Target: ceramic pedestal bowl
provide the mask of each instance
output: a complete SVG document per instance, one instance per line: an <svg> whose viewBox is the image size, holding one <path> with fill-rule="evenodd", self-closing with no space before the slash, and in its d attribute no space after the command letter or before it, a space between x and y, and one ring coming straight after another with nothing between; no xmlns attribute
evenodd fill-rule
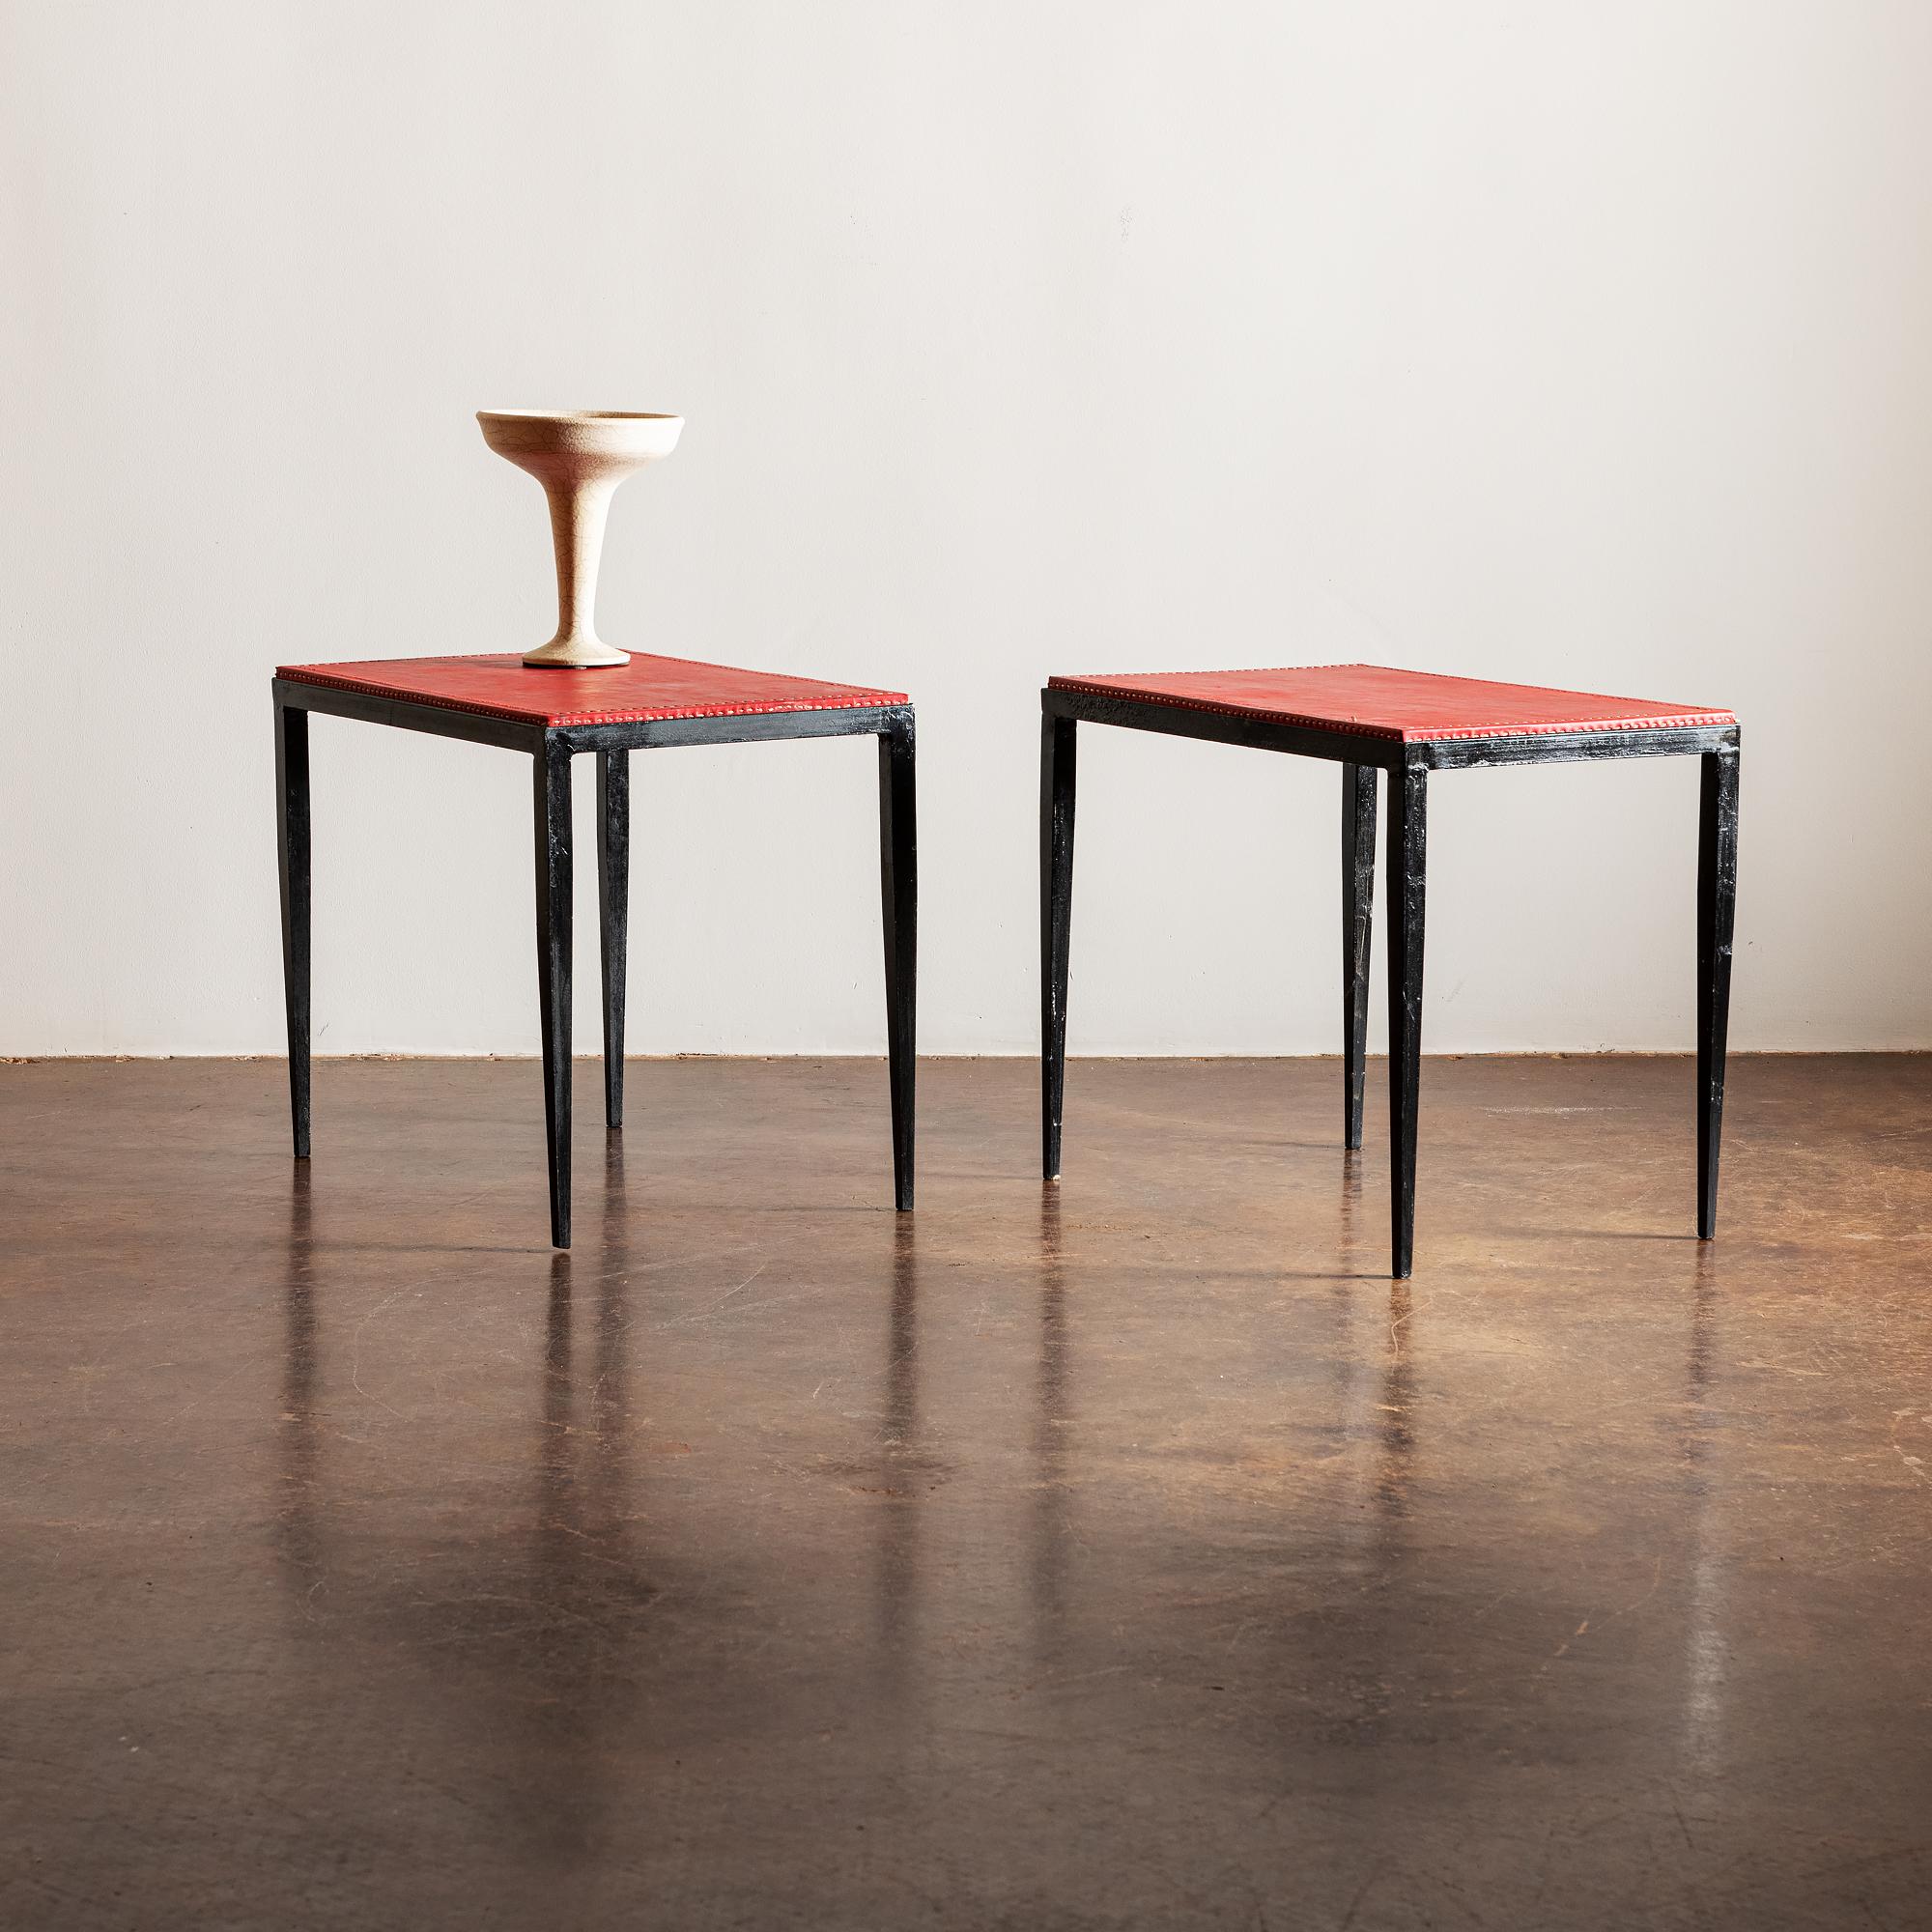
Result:
<svg viewBox="0 0 1932 1932"><path fill-rule="evenodd" d="M629 662L629 654L603 642L595 632L595 594L610 499L626 475L674 450L684 422L679 415L622 412L486 411L477 412L484 439L492 449L537 478L547 494L552 521L558 589L558 622L554 638L523 657L526 666L573 668L619 666Z"/></svg>

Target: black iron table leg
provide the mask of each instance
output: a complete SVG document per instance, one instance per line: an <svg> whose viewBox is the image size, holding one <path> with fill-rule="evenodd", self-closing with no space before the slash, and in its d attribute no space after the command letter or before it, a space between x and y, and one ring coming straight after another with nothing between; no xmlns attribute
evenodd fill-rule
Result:
<svg viewBox="0 0 1932 1932"><path fill-rule="evenodd" d="M1342 767L1343 994L1345 1034L1345 1148L1355 1151L1362 1146L1367 1027L1370 987L1372 921L1377 804L1377 767L1345 762Z"/></svg>
<svg viewBox="0 0 1932 1932"><path fill-rule="evenodd" d="M550 732L533 756L536 919L552 1234L554 1247L569 1248L571 1240L571 1136L573 890L570 750Z"/></svg>
<svg viewBox="0 0 1932 1932"><path fill-rule="evenodd" d="M1042 1175L1047 1181L1059 1179L1061 1165L1076 790L1076 721L1048 715L1041 719L1040 829L1042 1081Z"/></svg>
<svg viewBox="0 0 1932 1932"><path fill-rule="evenodd" d="M1698 1175L1697 1232L1700 1239L1713 1239L1716 1229L1721 1122L1725 1082L1728 1010L1732 961L1738 829L1739 750L1736 744L1702 754L1698 872L1697 1090Z"/></svg>
<svg viewBox="0 0 1932 1932"><path fill-rule="evenodd" d="M276 770L279 867L290 1092L294 1155L298 1159L309 1158L311 1134L311 843L308 712L298 707L277 703Z"/></svg>
<svg viewBox="0 0 1932 1932"><path fill-rule="evenodd" d="M597 752L599 809L597 835L603 1010L603 1041L607 1129L617 1129L623 1125L624 1065L629 877L629 752L619 750Z"/></svg>
<svg viewBox="0 0 1932 1932"><path fill-rule="evenodd" d="M897 718L879 737L882 914L887 1007L889 1064L895 1208L908 1212L914 1205L915 1143L917 900L916 749L912 717L908 714Z"/></svg>
<svg viewBox="0 0 1932 1932"><path fill-rule="evenodd" d="M1424 949L1427 769L1415 763L1390 773L1389 825L1386 842L1388 986L1391 1122L1392 1277L1406 1280L1412 1272Z"/></svg>

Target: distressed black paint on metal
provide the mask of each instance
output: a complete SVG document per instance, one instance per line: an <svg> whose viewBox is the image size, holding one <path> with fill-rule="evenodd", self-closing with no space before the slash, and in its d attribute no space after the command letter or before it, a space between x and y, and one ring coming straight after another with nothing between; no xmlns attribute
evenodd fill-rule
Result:
<svg viewBox="0 0 1932 1932"><path fill-rule="evenodd" d="M552 1238L554 1247L568 1248L571 1242L571 1078L573 924L573 873L570 753L566 746L550 739L533 757L536 939L537 943Z"/></svg>
<svg viewBox="0 0 1932 1932"><path fill-rule="evenodd" d="M516 751L534 753L545 735L541 724L489 717L434 704L418 703L294 680L275 679L272 686L278 701L297 705L308 711Z"/></svg>
<svg viewBox="0 0 1932 1932"><path fill-rule="evenodd" d="M1619 760L1649 756L1703 753L1736 742L1736 725L1648 729L1615 729L1587 733L1521 733L1464 740L1426 741L1407 747L1410 759L1435 771L1581 761Z"/></svg>
<svg viewBox="0 0 1932 1932"><path fill-rule="evenodd" d="M895 1208L909 1212L914 1204L915 1149L917 954L917 891L916 751L912 714L905 710L879 736L881 887Z"/></svg>
<svg viewBox="0 0 1932 1932"><path fill-rule="evenodd" d="M1649 730L1616 729L1586 733L1507 733L1463 740L1440 739L1406 744L1392 738L1281 723L1244 714L1220 713L1115 696L1048 688L1041 696L1046 715L1250 748L1398 770L1414 763L1437 770L1705 753L1736 741L1736 726L1690 726Z"/></svg>
<svg viewBox="0 0 1932 1932"><path fill-rule="evenodd" d="M623 1125L629 872L629 753L619 750L596 753L599 807L597 839L603 1010L602 1014L607 1129L617 1129Z"/></svg>
<svg viewBox="0 0 1932 1932"><path fill-rule="evenodd" d="M1042 1047L1042 1175L1049 1181L1060 1177L1065 1071L1076 790L1076 721L1048 712L1042 717L1040 793L1040 985Z"/></svg>
<svg viewBox="0 0 1932 1932"><path fill-rule="evenodd" d="M1698 1165L1697 1234L1701 1239L1713 1239L1716 1231L1721 1125L1725 1080L1728 1012L1732 962L1737 854L1740 751L1735 740L1727 750L1703 755L1701 764L1697 923L1697 1103Z"/></svg>
<svg viewBox="0 0 1932 1932"><path fill-rule="evenodd" d="M1345 1096L1345 1148L1355 1151L1362 1145L1368 1008L1370 987L1377 804L1377 768L1368 765L1345 764L1342 769L1343 977Z"/></svg>
<svg viewBox="0 0 1932 1932"><path fill-rule="evenodd" d="M875 736L913 720L913 706L855 706L828 709L554 726L553 732L579 753L617 749L651 750L799 740L839 736Z"/></svg>
<svg viewBox="0 0 1932 1932"><path fill-rule="evenodd" d="M1042 710L1046 716L1343 762L1365 762L1387 768L1402 763L1403 746L1393 740L1278 723L1246 715L1226 714L1084 692L1072 692L1047 687L1042 693Z"/></svg>
<svg viewBox="0 0 1932 1932"><path fill-rule="evenodd" d="M1391 1179L1392 1277L1406 1280L1412 1269L1424 950L1427 769L1416 763L1391 778L1385 862L1387 877L1387 960L1391 1113Z"/></svg>
<svg viewBox="0 0 1932 1932"><path fill-rule="evenodd" d="M279 874L293 1150L297 1160L309 1158L311 1140L311 830L308 714L303 708L277 700L275 740Z"/></svg>
<svg viewBox="0 0 1932 1932"><path fill-rule="evenodd" d="M275 698L315 712L532 753L548 738L563 743L574 753L681 748L853 735L873 736L913 716L912 706L853 706L823 710L553 726L492 717L427 702L419 703L295 680L274 679Z"/></svg>

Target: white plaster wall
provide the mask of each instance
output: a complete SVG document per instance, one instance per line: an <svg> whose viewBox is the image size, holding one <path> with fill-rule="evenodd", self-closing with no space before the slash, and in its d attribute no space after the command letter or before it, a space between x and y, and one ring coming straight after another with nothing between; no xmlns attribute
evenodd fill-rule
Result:
<svg viewBox="0 0 1932 1932"><path fill-rule="evenodd" d="M268 675L275 662L526 647L550 632L550 559L540 493L480 443L478 405L633 406L686 413L683 446L617 498L600 608L607 636L648 649L909 687L921 706L923 1047L1025 1052L1035 1042L1037 690L1046 671L1364 660L1735 706L1747 727L1736 1045L1777 1048L1932 1045L1923 734L1932 671L1932 11L1919 0L1490 0L1490 4L313 4L0 0L0 1052L279 1051ZM1090 730L1084 743L1072 1040L1078 1051L1332 1051L1337 1034L1337 779L1330 768ZM1443 777L1432 792L1429 1044L1443 1049L1688 1046L1696 771L1686 763ZM632 1040L636 1050L879 1050L873 754L853 743L665 753L638 769ZM536 1045L526 768L513 756L322 720L316 724L317 1037L322 1051L530 1052ZM587 947L579 1037L594 1038Z"/></svg>

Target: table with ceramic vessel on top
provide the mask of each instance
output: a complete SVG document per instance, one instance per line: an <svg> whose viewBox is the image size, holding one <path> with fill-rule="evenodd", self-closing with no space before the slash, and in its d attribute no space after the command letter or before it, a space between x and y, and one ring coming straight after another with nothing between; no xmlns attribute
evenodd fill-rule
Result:
<svg viewBox="0 0 1932 1932"><path fill-rule="evenodd" d="M1342 835L1345 1147L1361 1147L1378 774L1387 774L1390 811L1385 847L1391 1157L1391 1274L1406 1279L1412 1269L1422 1003L1426 802L1431 772L1495 766L1691 754L1701 759L1696 903L1696 1235L1715 1236L1735 901L1740 731L1733 712L1358 665L1244 670L1054 676L1042 692L1040 829L1043 1176L1051 1182L1061 1175L1078 724L1102 724L1327 759L1342 765Z"/></svg>
<svg viewBox="0 0 1932 1932"><path fill-rule="evenodd" d="M572 757L594 753L598 778L597 839L607 1127L622 1126L629 857L629 754L634 751L845 736L876 737L894 1196L898 1211L913 1207L917 902L914 709L904 693L616 649L595 634L595 588L610 497L625 476L675 448L683 418L650 412L496 411L477 414L488 445L540 481L549 500L557 582L558 624L552 639L526 653L282 666L272 678L281 905L294 1153L307 1160L311 1142L311 849L309 714L321 713L522 752L532 759L536 923L552 1243L570 1246L573 928Z"/></svg>

